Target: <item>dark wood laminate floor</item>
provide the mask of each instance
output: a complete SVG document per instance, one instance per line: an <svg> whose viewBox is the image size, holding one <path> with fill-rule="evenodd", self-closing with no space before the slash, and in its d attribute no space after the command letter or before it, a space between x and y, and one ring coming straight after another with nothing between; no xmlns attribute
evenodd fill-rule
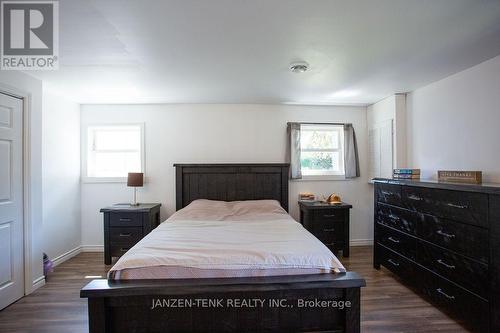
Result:
<svg viewBox="0 0 500 333"><path fill-rule="evenodd" d="M55 268L55 272L50 275L46 285L27 297L23 298L0 312L0 332L68 332L75 333L88 331L86 299L79 299L79 290L84 285L94 276L104 276L110 267L103 264L103 253L82 253ZM362 289L362 332L466 332L465 329L400 283L390 272L384 269L377 271L372 268L372 247L353 247L351 251L350 259L341 259L346 267L361 274L367 280L367 287Z"/></svg>

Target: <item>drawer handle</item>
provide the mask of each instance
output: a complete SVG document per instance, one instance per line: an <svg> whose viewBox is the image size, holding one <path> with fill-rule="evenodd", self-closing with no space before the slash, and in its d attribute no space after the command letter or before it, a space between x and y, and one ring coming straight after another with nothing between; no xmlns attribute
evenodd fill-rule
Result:
<svg viewBox="0 0 500 333"><path fill-rule="evenodd" d="M393 220L398 221L401 219L397 216L392 214L389 214L388 217Z"/></svg>
<svg viewBox="0 0 500 333"><path fill-rule="evenodd" d="M129 248L121 248L120 250L121 252L125 252L129 250Z"/></svg>
<svg viewBox="0 0 500 333"><path fill-rule="evenodd" d="M416 201L421 201L425 200L423 198L416 195L411 194L411 195L406 196L408 197L408 199Z"/></svg>
<svg viewBox="0 0 500 333"><path fill-rule="evenodd" d="M452 300L456 299L455 298L455 296L448 295L448 294L444 292L441 288L437 288L436 291L443 296L444 296L449 299Z"/></svg>
<svg viewBox="0 0 500 333"><path fill-rule="evenodd" d="M335 230L335 228L327 228L322 230L325 232L334 232Z"/></svg>
<svg viewBox="0 0 500 333"><path fill-rule="evenodd" d="M129 233L120 233L119 236L122 237L129 237L133 234Z"/></svg>
<svg viewBox="0 0 500 333"><path fill-rule="evenodd" d="M334 246L334 243L326 243L328 244L324 244L327 246Z"/></svg>
<svg viewBox="0 0 500 333"><path fill-rule="evenodd" d="M395 195L391 192L390 192L382 190L381 192L383 195L390 196Z"/></svg>
<svg viewBox="0 0 500 333"><path fill-rule="evenodd" d="M442 230L437 230L436 233L442 236L449 238L454 238L457 237L453 234L451 234L441 231Z"/></svg>
<svg viewBox="0 0 500 333"><path fill-rule="evenodd" d="M119 221L122 222L128 222L133 221L129 218L120 218Z"/></svg>
<svg viewBox="0 0 500 333"><path fill-rule="evenodd" d="M400 243L400 241L399 240L394 238L391 236L387 238L389 239L387 240L389 240L395 243Z"/></svg>
<svg viewBox="0 0 500 333"><path fill-rule="evenodd" d="M327 214L323 215L325 218L335 217L337 215L335 214Z"/></svg>
<svg viewBox="0 0 500 333"><path fill-rule="evenodd" d="M437 262L442 265L448 268L449 269L455 269L455 265L452 265L448 264L441 259L438 259Z"/></svg>
<svg viewBox="0 0 500 333"><path fill-rule="evenodd" d="M401 265L392 259L388 259L388 262L397 267Z"/></svg>
<svg viewBox="0 0 500 333"><path fill-rule="evenodd" d="M462 209L466 209L469 207L466 205L459 205L451 203L447 203L447 206L454 208Z"/></svg>

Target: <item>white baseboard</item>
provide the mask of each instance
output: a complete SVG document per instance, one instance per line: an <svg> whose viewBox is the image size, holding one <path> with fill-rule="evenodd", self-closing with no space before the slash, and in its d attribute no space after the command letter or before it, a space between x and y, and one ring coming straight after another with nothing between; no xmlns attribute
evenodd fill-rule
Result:
<svg viewBox="0 0 500 333"><path fill-rule="evenodd" d="M373 245L373 239L357 239L353 240L350 240L350 246L369 246Z"/></svg>
<svg viewBox="0 0 500 333"><path fill-rule="evenodd" d="M83 245L75 248L67 252L52 259L55 267L75 256L83 252L104 252L104 248L103 245Z"/></svg>
<svg viewBox="0 0 500 333"><path fill-rule="evenodd" d="M52 259L54 266L58 266L58 265L75 256L82 252L81 246L79 246L67 252Z"/></svg>
<svg viewBox="0 0 500 333"><path fill-rule="evenodd" d="M45 285L45 276L41 276L39 277L33 281L32 288L30 292L30 293L41 287Z"/></svg>
<svg viewBox="0 0 500 333"><path fill-rule="evenodd" d="M84 252L104 252L104 246L102 245L82 245L81 247L81 251Z"/></svg>

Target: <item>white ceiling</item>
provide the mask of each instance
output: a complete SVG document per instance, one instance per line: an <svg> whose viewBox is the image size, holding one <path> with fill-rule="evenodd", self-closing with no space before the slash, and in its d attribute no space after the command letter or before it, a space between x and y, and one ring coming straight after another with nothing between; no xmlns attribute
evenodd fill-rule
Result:
<svg viewBox="0 0 500 333"><path fill-rule="evenodd" d="M39 78L51 89L57 90L80 103L280 103L303 104L371 104L393 93L410 91L486 60L500 54L500 0L301 0L171 0L165 1L115 0L105 1L61 0L60 5L60 70L29 72ZM289 62L305 59L312 69L302 74L291 73L288 69Z"/></svg>

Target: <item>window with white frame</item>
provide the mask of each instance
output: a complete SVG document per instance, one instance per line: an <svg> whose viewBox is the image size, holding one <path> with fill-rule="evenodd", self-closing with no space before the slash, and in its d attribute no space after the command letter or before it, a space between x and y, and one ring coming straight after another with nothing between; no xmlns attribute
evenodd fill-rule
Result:
<svg viewBox="0 0 500 333"><path fill-rule="evenodd" d="M300 147L301 152L300 156L301 172L303 176L345 176L344 165L344 130L342 125L314 124L301 124L300 133Z"/></svg>
<svg viewBox="0 0 500 333"><path fill-rule="evenodd" d="M143 124L112 124L108 125L92 125L87 127L86 148L86 153L84 163L84 168L85 172L84 177L87 180L95 180L99 181L112 180L124 180L129 172L144 172L144 128Z"/></svg>

